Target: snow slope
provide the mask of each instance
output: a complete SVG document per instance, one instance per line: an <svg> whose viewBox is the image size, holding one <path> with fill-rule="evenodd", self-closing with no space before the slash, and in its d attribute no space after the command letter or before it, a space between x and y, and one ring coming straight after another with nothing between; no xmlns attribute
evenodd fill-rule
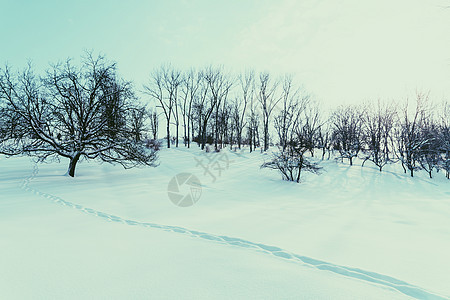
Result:
<svg viewBox="0 0 450 300"><path fill-rule="evenodd" d="M381 173L368 165L351 167L334 161L324 161L322 175L305 174L302 184L281 181L277 172L258 168L267 155L256 153L224 151L218 154L205 154L196 149L165 149L160 152L161 166L154 168L124 170L119 166L83 161L78 167L75 179L60 175L66 172L66 162L36 165L26 158L0 159L0 298L17 299L34 298L211 298L398 299L409 298L448 299L450 294L450 257L450 184L441 174L430 181L423 173L412 179L392 167ZM174 205L168 198L167 186L172 177L181 172L191 172L200 179L202 186L201 198L194 206L183 208ZM232 160L220 173L210 168L211 174L205 173L201 166L219 157Z"/></svg>

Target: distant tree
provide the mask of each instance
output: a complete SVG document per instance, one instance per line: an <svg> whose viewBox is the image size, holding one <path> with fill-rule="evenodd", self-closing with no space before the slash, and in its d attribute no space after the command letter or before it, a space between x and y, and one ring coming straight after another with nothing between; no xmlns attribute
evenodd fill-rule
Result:
<svg viewBox="0 0 450 300"><path fill-rule="evenodd" d="M219 112L218 128L219 132L219 141L221 145L221 148L224 148L226 143L229 143L231 148L232 146L232 136L233 130L231 130L232 128L232 116L231 118L232 110L232 105L227 102L228 101L223 101L222 106Z"/></svg>
<svg viewBox="0 0 450 300"><path fill-rule="evenodd" d="M397 119L397 124L395 132L396 154L401 163L405 174L408 169L412 178L414 175L414 171L420 169L420 165L417 164L421 147L425 144L426 141L421 133L421 127L422 123L425 118L425 114L427 110L428 100L428 94L418 93L416 96L416 104L414 109L410 109L408 100L404 105Z"/></svg>
<svg viewBox="0 0 450 300"><path fill-rule="evenodd" d="M232 113L233 117L233 127L236 131L236 136L238 147L241 150L243 131L247 123L245 119L248 103L253 102L255 90L254 71L249 71L240 75L239 79L242 95L241 93L241 98L236 99L233 105Z"/></svg>
<svg viewBox="0 0 450 300"><path fill-rule="evenodd" d="M380 172L385 165L392 161L390 155L392 151L390 148L392 140L392 135L395 123L395 118L396 112L395 108L391 105L383 103L379 100L376 106L369 105L363 115L363 121L362 123L364 135L363 133L364 142L367 148L364 154L363 166L366 161L371 161L378 167Z"/></svg>
<svg viewBox="0 0 450 300"><path fill-rule="evenodd" d="M199 97L194 100L192 106L191 122L192 134L192 139L193 141L197 141L197 145L201 147L202 141L202 118L204 110L204 104L206 96L206 93L202 93L203 87L201 84L201 89L199 93ZM196 130L197 132L197 137L195 134Z"/></svg>
<svg viewBox="0 0 450 300"><path fill-rule="evenodd" d="M174 115L174 107L176 111L177 101L178 89L181 84L182 80L181 72L173 68L169 64L153 71L148 84L144 86L144 92L160 104L158 105L162 110L166 120L167 147L170 148L170 128L172 116L176 115L176 123L179 124L177 112ZM178 136L178 125L177 127L177 138Z"/></svg>
<svg viewBox="0 0 450 300"><path fill-rule="evenodd" d="M261 73L259 77L259 82L258 101L260 102L263 119L263 131L264 147L264 151L267 151L269 148L269 131L270 117L274 109L278 103L282 98L276 98L275 94L278 84L277 82L272 83L269 73Z"/></svg>
<svg viewBox="0 0 450 300"><path fill-rule="evenodd" d="M209 89L206 80L204 80L204 70L199 73L200 78L198 92L197 97L194 98L192 106L192 110L191 121L192 130L194 133L197 126L197 138L193 137L193 140L196 139L199 146L201 146L203 151L205 146L206 142L208 123L210 117L214 107L210 97L208 97L209 93Z"/></svg>
<svg viewBox="0 0 450 300"><path fill-rule="evenodd" d="M420 138L423 142L418 151L417 160L421 168L427 172L431 179L433 170L439 170L439 166L442 158L441 156L439 134L439 127L434 121L432 117L429 115L422 120L420 128Z"/></svg>
<svg viewBox="0 0 450 300"><path fill-rule="evenodd" d="M173 99L173 105L174 109L172 111L175 128L176 132L175 137L175 144L177 148L179 145L179 135L180 117L179 108L181 109L183 104L178 94L181 86L184 81L183 74L178 70L172 67L171 73L166 76L164 81L166 89L168 93L169 97Z"/></svg>
<svg viewBox="0 0 450 300"><path fill-rule="evenodd" d="M439 151L441 159L439 166L440 169L445 170L447 179L450 179L450 102L446 101L441 105L442 109L439 115L439 125L440 123L438 135L439 143L438 141L439 147Z"/></svg>
<svg viewBox="0 0 450 300"><path fill-rule="evenodd" d="M288 76L286 75L282 83L281 106L282 106L281 110L278 115L275 116L274 122L274 126L278 135L278 136L282 150L285 151L287 146L290 139L289 133L291 132L292 128L296 123L308 100L307 96L300 100L300 92L298 88L293 87L293 80L292 76Z"/></svg>
<svg viewBox="0 0 450 300"><path fill-rule="evenodd" d="M252 98L249 104L249 109L250 109L247 122L248 126L248 140L249 148L250 152L254 151L259 144L260 139L258 130L260 123L260 115L256 105Z"/></svg>
<svg viewBox="0 0 450 300"><path fill-rule="evenodd" d="M5 104L4 110L8 116L17 116L19 126L14 128L14 135L1 145L0 152L9 155L35 155L42 161L52 157L64 157L70 159L68 175L74 176L77 163L80 158L91 159L97 158L109 163L118 163L127 168L139 165L155 166L156 152L146 150L141 144L135 142L127 114L131 111L139 108L135 106L135 97L130 83L117 77L115 63L111 63L101 56L95 58L88 52L80 68L75 67L70 60L53 66L41 81L33 72L31 66L15 77L7 68L0 70L0 98Z"/></svg>
<svg viewBox="0 0 450 300"><path fill-rule="evenodd" d="M189 149L190 145L190 140L191 130L194 131L193 120L193 106L195 98L199 95L197 95L202 77L201 74L194 71L195 70L191 70L185 74L184 79L182 83L182 102L180 101L181 110L182 114L183 121L184 135L184 142Z"/></svg>
<svg viewBox="0 0 450 300"><path fill-rule="evenodd" d="M202 150L204 150L207 142L208 134L208 126L211 116L214 111L215 107L217 103L216 99L210 95L210 86L206 77L207 76L212 80L214 80L212 75L214 72L211 67L210 67L200 72L199 76L201 76L199 87L198 97L194 100L193 107L194 112L192 118L198 122L198 143Z"/></svg>
<svg viewBox="0 0 450 300"><path fill-rule="evenodd" d="M203 140L202 143L202 150L204 149L206 141L206 132L208 124L208 121L211 115L215 110L214 127L214 138L215 148L217 151L217 144L219 137L218 123L219 121L218 115L219 109L221 103L226 100L229 91L232 85L232 83L229 79L223 72L222 68L214 68L211 66L204 71L203 76L206 86L206 91L209 91L209 101L203 106L205 111L203 115L202 126L203 126L202 131Z"/></svg>
<svg viewBox="0 0 450 300"><path fill-rule="evenodd" d="M308 103L304 102L305 108L299 111L299 116L296 122L299 126L301 133L304 146L310 153L313 158L314 156L314 150L319 144L319 138L320 130L323 124L321 120L319 105L317 102L313 101Z"/></svg>
<svg viewBox="0 0 450 300"><path fill-rule="evenodd" d="M333 114L331 119L333 147L338 150L342 159L347 158L352 166L353 160L362 148L362 131L361 126L362 118L360 110L358 107L349 106L338 108Z"/></svg>
<svg viewBox="0 0 450 300"><path fill-rule="evenodd" d="M331 131L330 116L326 116L322 115L321 124L321 125L318 130L317 135L317 147L322 150L322 159L323 161L327 152L328 154L327 160L328 159L330 159L332 145L332 141L331 137L332 135Z"/></svg>

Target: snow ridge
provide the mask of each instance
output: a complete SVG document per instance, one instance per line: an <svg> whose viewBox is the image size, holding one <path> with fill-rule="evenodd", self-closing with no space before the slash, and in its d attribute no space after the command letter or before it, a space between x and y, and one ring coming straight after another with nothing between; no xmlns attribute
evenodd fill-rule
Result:
<svg viewBox="0 0 450 300"><path fill-rule="evenodd" d="M32 172L22 183L21 188L34 194L45 198L57 203L103 219L107 221L122 223L131 226L138 226L178 233L226 245L235 246L249 249L271 255L281 259L308 266L316 269L328 271L348 277L380 285L394 289L405 295L418 299L450 299L450 298L439 295L389 276L376 273L355 268L338 265L304 256L290 252L278 247L254 242L238 238L197 231L177 226L165 225L148 222L143 222L127 219L100 211L67 201L59 197L43 192L29 186L29 183L38 175L38 167L35 163Z"/></svg>

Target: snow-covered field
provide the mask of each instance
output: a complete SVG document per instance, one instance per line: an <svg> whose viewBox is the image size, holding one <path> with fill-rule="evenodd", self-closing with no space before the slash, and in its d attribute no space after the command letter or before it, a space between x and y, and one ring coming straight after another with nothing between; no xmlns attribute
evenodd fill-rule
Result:
<svg viewBox="0 0 450 300"><path fill-rule="evenodd" d="M224 150L220 153L204 154L196 147L189 149L182 148L161 150L159 167L125 170L121 167L84 160L78 165L75 179L64 175L68 162L35 165L29 158L0 158L0 299L221 299L250 299L255 298L278 299L448 299L450 294L450 183L441 173L428 180L426 172L419 172L412 179L395 166L388 167L380 173L368 163L362 169L359 164L352 166L331 160L322 162L322 175L304 174L300 184L283 181L277 172L258 168L269 156L256 152ZM181 172L193 173L201 181L202 193L197 203L189 207L178 207L169 200L167 189L169 181ZM211 174L205 172L201 165L210 167Z"/></svg>

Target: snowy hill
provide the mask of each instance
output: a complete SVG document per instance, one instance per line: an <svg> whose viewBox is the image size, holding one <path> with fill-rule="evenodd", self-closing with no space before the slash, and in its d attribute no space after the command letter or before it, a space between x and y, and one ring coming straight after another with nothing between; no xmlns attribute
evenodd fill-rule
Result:
<svg viewBox="0 0 450 300"><path fill-rule="evenodd" d="M75 299L86 298L149 299L230 299L272 298L319 299L448 299L450 295L450 258L450 184L442 173L429 180L423 171L411 178L395 166L388 166L381 173L367 163L362 169L358 163L352 166L331 160L320 162L322 175L304 174L301 184L283 181L277 172L259 168L269 155L258 152L224 150L220 153L205 154L197 148L189 149L182 147L160 151L160 167L125 170L119 166L83 161L79 164L75 179L60 175L66 172L66 162L35 165L29 158L0 158L0 299ZM197 203L188 207L179 207L170 201L167 188L172 178L179 173L194 174L202 187ZM180 193L189 193L189 189L180 189Z"/></svg>

